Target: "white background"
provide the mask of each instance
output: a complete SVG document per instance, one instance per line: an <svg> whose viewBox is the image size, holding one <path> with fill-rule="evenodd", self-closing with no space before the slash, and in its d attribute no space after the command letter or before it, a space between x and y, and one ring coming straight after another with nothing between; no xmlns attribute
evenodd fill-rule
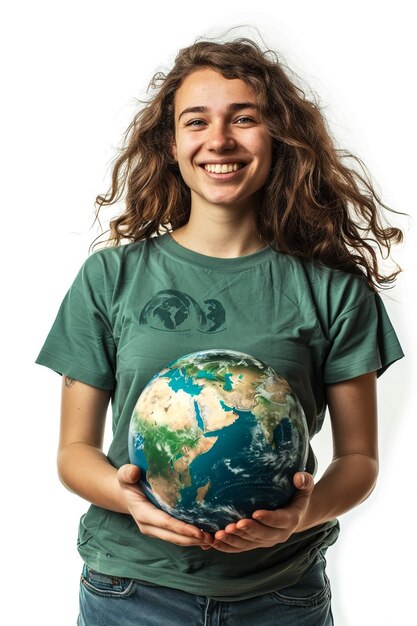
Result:
<svg viewBox="0 0 417 626"><path fill-rule="evenodd" d="M198 35L214 35L240 23L256 26L270 46L277 49L300 77L318 93L337 142L362 157L370 169L386 204L410 215L411 219L394 216L390 220L406 230L406 244L395 253L404 270L396 287L383 297L407 356L388 371L379 381L381 471L377 489L366 503L341 518L342 534L337 544L328 551L328 570L333 584L333 607L336 626L388 626L411 623L415 583L410 572L416 560L414 506L416 482L414 468L416 433L412 395L416 384L414 292L416 255L415 150L416 140L415 109L416 93L411 2L300 0L286 3L265 1L141 3L133 1L15 1L2 11L0 40L2 65L1 128L2 328L1 542L2 612L12 611L0 621L6 625L71 626L76 623L78 584L81 562L76 551L76 529L87 504L61 486L54 470L58 430L60 379L56 374L33 364L62 299L98 230L92 227L94 196L107 190L111 160L153 72L169 67L178 48L191 44ZM330 458L329 430L321 435L315 448L323 470Z"/></svg>

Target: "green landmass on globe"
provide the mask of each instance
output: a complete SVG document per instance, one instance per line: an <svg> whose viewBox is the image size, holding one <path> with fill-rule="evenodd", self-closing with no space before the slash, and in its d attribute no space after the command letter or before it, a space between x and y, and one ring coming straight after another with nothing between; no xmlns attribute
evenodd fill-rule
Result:
<svg viewBox="0 0 417 626"><path fill-rule="evenodd" d="M171 363L151 379L137 401L130 424L129 451L131 461L142 469L141 482L145 492L156 505L174 516L209 530L215 530L260 508L276 508L286 503L293 493L292 475L305 467L308 442L307 426L302 408L287 381L265 363L247 354L228 350L208 350L184 356Z"/></svg>

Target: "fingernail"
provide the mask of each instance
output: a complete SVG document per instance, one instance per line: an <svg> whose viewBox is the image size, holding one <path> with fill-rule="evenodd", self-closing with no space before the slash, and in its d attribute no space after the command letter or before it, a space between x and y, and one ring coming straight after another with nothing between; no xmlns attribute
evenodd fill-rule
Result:
<svg viewBox="0 0 417 626"><path fill-rule="evenodd" d="M306 482L306 478L304 474L302 474L301 477L301 487L305 487L304 486Z"/></svg>

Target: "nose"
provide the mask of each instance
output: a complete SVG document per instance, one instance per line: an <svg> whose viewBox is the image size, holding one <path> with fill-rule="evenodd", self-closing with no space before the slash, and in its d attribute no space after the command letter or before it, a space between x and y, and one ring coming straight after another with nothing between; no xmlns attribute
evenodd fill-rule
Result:
<svg viewBox="0 0 417 626"><path fill-rule="evenodd" d="M209 135L207 139L207 148L213 151L219 152L230 149L234 149L236 145L236 142L231 131L231 130L227 124L222 122L219 122L211 126Z"/></svg>

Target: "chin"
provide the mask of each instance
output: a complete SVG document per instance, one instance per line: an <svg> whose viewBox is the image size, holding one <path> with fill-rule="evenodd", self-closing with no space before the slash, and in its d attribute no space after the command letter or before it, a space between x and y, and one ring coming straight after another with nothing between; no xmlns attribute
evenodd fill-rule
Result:
<svg viewBox="0 0 417 626"><path fill-rule="evenodd" d="M205 201L212 204L216 204L233 205L248 201L249 197L248 194L245 194L225 193L220 190L216 193L201 194Z"/></svg>

